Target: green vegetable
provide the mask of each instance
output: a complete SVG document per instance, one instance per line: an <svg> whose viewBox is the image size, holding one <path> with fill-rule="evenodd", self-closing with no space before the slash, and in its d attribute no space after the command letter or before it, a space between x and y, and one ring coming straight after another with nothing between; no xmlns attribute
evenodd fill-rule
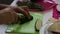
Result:
<svg viewBox="0 0 60 34"><path fill-rule="evenodd" d="M32 20L33 20L33 16L30 16L30 17L29 21L24 15L20 14L19 13L20 20L19 18L20 24L23 24Z"/></svg>
<svg viewBox="0 0 60 34"><path fill-rule="evenodd" d="M20 24L23 24L27 22L32 20L33 18L31 15L31 19L27 20L24 16L21 16L21 20L20 18L21 22Z"/></svg>
<svg viewBox="0 0 60 34"><path fill-rule="evenodd" d="M27 6L32 9L44 10L43 6L41 5L36 4L29 2L17 2L17 5L20 6Z"/></svg>

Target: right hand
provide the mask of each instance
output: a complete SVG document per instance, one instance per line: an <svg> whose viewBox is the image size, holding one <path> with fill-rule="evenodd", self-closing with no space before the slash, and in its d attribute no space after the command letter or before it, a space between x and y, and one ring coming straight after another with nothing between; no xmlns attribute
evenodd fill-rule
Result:
<svg viewBox="0 0 60 34"><path fill-rule="evenodd" d="M30 19L30 15L28 9L28 7L24 6L18 7L14 6L10 6L10 8L14 9L16 13L17 12L23 14L26 18L27 19L29 20Z"/></svg>
<svg viewBox="0 0 60 34"><path fill-rule="evenodd" d="M25 8L13 6L2 4L0 4L0 10L8 7L13 9L13 11L14 9L16 13L17 12L21 13L29 20L30 19L30 15L28 10L27 9L29 8L23 7Z"/></svg>

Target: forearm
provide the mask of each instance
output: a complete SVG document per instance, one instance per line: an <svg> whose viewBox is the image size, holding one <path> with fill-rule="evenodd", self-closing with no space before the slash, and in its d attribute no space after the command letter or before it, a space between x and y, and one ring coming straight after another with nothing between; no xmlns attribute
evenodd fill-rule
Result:
<svg viewBox="0 0 60 34"><path fill-rule="evenodd" d="M17 12L21 13L25 11L23 9L19 7L13 6L2 4L0 4L0 10L5 8L9 8L8 7L13 9Z"/></svg>
<svg viewBox="0 0 60 34"><path fill-rule="evenodd" d="M30 19L30 15L28 10L27 9L23 9L20 7L13 7L13 9L17 12L22 13L26 18Z"/></svg>
<svg viewBox="0 0 60 34"><path fill-rule="evenodd" d="M2 4L0 4L0 10L8 7L8 5Z"/></svg>

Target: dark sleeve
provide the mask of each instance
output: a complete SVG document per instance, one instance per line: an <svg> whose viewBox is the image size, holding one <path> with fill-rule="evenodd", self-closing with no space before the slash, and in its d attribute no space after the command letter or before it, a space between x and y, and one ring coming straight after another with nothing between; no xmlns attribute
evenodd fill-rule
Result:
<svg viewBox="0 0 60 34"><path fill-rule="evenodd" d="M5 8L9 7L9 5L1 4L0 5L0 10Z"/></svg>
<svg viewBox="0 0 60 34"><path fill-rule="evenodd" d="M5 4L9 5L15 0L0 0L0 4Z"/></svg>
<svg viewBox="0 0 60 34"><path fill-rule="evenodd" d="M43 0L30 0L30 1L35 3L38 2L45 1Z"/></svg>

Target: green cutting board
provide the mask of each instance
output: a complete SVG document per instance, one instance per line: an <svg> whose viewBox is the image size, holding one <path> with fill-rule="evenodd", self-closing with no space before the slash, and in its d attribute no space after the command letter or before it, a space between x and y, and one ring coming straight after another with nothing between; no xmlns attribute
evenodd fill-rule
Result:
<svg viewBox="0 0 60 34"><path fill-rule="evenodd" d="M7 30L6 28L6 33L11 34L39 34L39 32L35 31L35 24L38 18L41 22L43 18L43 14L39 13L32 13L34 12L30 13L33 17L33 20L30 21L21 25L19 24L15 24L11 25L13 24L8 25ZM40 21L41 25L43 24L41 23ZM18 15L20 15L19 13Z"/></svg>

